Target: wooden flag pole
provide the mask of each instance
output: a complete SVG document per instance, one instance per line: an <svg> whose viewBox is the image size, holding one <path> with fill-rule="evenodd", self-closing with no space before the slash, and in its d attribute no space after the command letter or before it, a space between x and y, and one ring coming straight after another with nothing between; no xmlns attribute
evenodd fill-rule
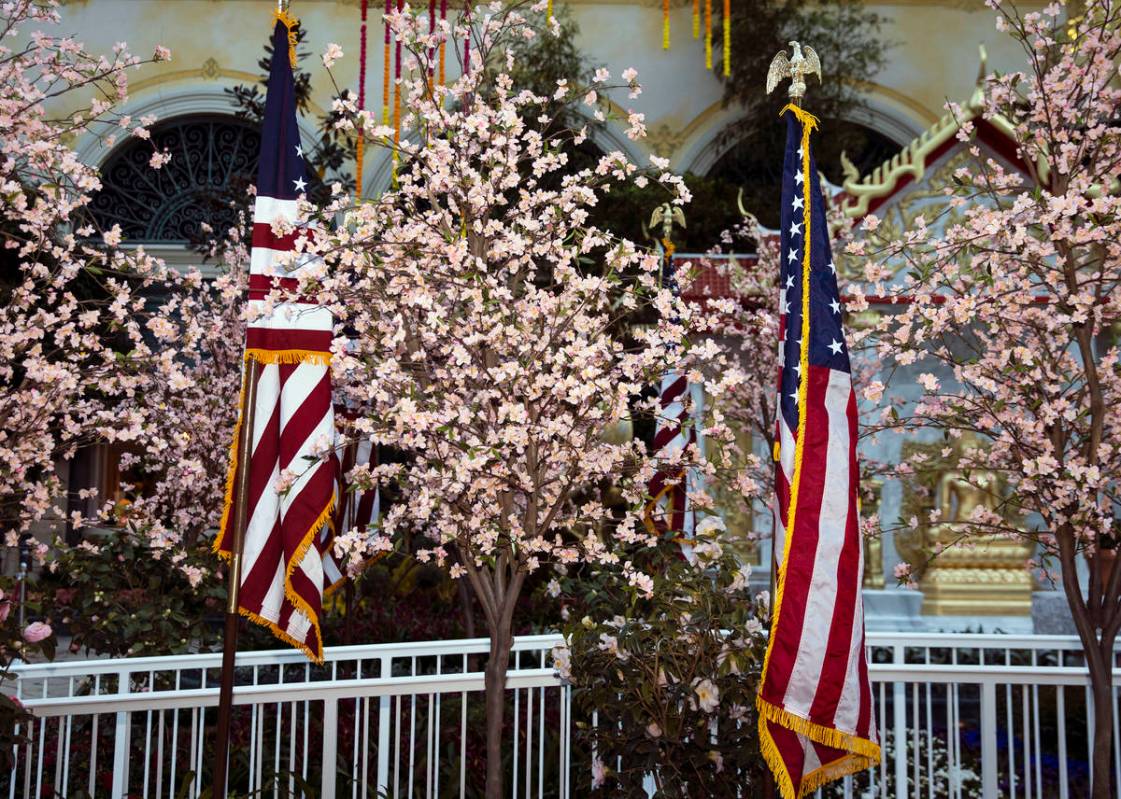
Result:
<svg viewBox="0 0 1121 799"><path fill-rule="evenodd" d="M239 629L239 595L242 550L248 519L249 467L257 388L260 366L256 359L250 357L246 362L237 448L238 467L233 512L233 537L227 577L227 602L223 643L223 654L220 680L219 703L213 766L212 794L213 799L225 799L226 795L236 649Z"/></svg>

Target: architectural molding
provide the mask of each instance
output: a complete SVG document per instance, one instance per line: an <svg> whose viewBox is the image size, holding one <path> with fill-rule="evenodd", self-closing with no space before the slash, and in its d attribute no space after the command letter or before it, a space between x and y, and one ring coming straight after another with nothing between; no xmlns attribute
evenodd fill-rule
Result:
<svg viewBox="0 0 1121 799"><path fill-rule="evenodd" d="M176 117L198 115L233 115L237 109L229 95L214 81L178 86L171 90L162 90L167 81L149 84L146 91L132 92L126 102L113 108L116 113L131 116L135 119L147 115L156 116L158 121L165 121ZM75 150L83 163L100 166L114 149L123 142L120 138L111 141L105 136L87 130L75 144ZM316 137L315 129L302 117L299 121L302 137ZM183 71L193 74L197 75L197 71Z"/></svg>

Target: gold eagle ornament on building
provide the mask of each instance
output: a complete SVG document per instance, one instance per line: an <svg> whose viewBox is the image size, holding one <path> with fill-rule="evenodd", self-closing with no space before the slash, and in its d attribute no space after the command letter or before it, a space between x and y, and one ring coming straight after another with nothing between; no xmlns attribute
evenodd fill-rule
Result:
<svg viewBox="0 0 1121 799"><path fill-rule="evenodd" d="M766 91L769 95L782 79L789 77L792 81L788 92L792 101L796 102L804 97L806 89L805 76L816 74L820 82L822 78L820 60L814 49L808 46L803 48L798 41L790 41L790 45L793 50L793 56L788 58L785 50L781 51L773 58L768 71L766 83Z"/></svg>

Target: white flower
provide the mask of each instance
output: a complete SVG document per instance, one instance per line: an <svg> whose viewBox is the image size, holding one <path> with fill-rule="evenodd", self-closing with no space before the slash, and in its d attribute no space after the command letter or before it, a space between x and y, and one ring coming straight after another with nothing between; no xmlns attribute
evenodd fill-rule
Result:
<svg viewBox="0 0 1121 799"><path fill-rule="evenodd" d="M597 757L593 758L592 769L592 787L597 788L601 787L605 781L607 773L606 765Z"/></svg>
<svg viewBox="0 0 1121 799"><path fill-rule="evenodd" d="M566 682L571 680L571 655L570 651L566 645L561 644L556 646L552 650L553 664L560 678Z"/></svg>
<svg viewBox="0 0 1121 799"><path fill-rule="evenodd" d="M325 51L322 56L322 60L325 67L329 69L335 64L337 60L343 56L343 51L340 45L336 43L329 43Z"/></svg>
<svg viewBox="0 0 1121 799"><path fill-rule="evenodd" d="M546 587L546 592L550 597L555 598L559 596L561 592L561 587L559 582L555 577L549 581Z"/></svg>
<svg viewBox="0 0 1121 799"><path fill-rule="evenodd" d="M700 541L693 546L694 553L699 561L713 561L718 559L722 556L723 552L722 546L716 541Z"/></svg>
<svg viewBox="0 0 1121 799"><path fill-rule="evenodd" d="M626 662L629 658L629 654L619 649L617 637L602 633L599 636L600 640L599 649L612 655L621 662Z"/></svg>
<svg viewBox="0 0 1121 799"><path fill-rule="evenodd" d="M731 592L742 590L748 586L751 573L751 566L746 564L739 567L734 574L732 582L729 585L727 590Z"/></svg>
<svg viewBox="0 0 1121 799"><path fill-rule="evenodd" d="M726 530L726 526L723 519L717 515L711 515L706 517L695 527L695 533L697 537L702 537L711 535L718 531Z"/></svg>
<svg viewBox="0 0 1121 799"><path fill-rule="evenodd" d="M715 711L719 704L719 690L715 684L710 680L706 678L696 683L694 689L699 705L704 712L711 713Z"/></svg>

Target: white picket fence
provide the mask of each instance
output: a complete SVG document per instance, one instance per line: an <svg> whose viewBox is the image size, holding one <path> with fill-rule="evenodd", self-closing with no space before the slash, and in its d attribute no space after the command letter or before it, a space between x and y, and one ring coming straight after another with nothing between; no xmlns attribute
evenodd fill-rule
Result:
<svg viewBox="0 0 1121 799"><path fill-rule="evenodd" d="M314 667L292 650L240 654L230 791L239 795L346 797L465 797L483 762L483 664L489 644L483 639L328 648L324 667ZM1070 799L1086 793L1092 709L1078 640L1064 636L868 634L879 725L885 734L885 758L879 768L846 781L826 796L972 799ZM16 696L36 717L15 753L15 766L0 782L0 796L196 797L209 770L208 734L215 719L220 654L25 665L17 669ZM517 638L509 676L512 722L507 734L511 796L565 799L587 793L590 769L586 754L573 747L571 693L552 669L549 653L560 638L546 635ZM1115 714L1114 780L1121 786L1121 751Z"/></svg>

